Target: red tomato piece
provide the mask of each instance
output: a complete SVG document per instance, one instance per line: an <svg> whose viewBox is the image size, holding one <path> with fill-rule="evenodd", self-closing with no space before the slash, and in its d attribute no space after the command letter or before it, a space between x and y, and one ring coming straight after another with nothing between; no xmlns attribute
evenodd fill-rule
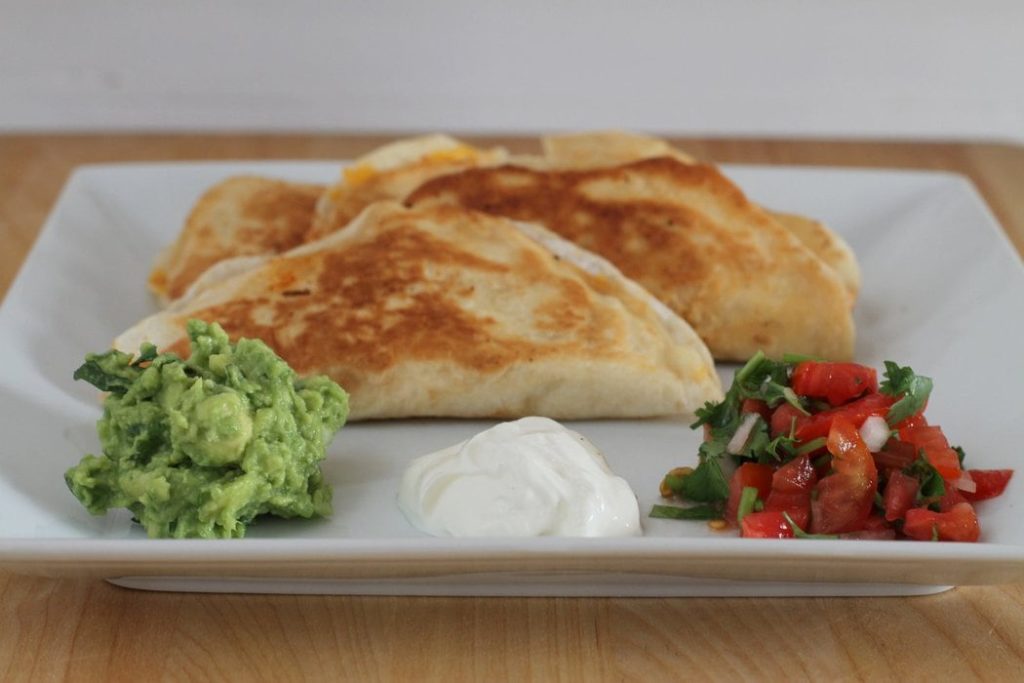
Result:
<svg viewBox="0 0 1024 683"><path fill-rule="evenodd" d="M810 517L811 494L817 479L815 471L808 455L801 455L782 466L773 474L771 490L763 506L766 511L787 512L794 523L802 529L807 529Z"/></svg>
<svg viewBox="0 0 1024 683"><path fill-rule="evenodd" d="M782 492L811 492L817 479L815 471L807 454L796 457L782 466L772 476L772 490Z"/></svg>
<svg viewBox="0 0 1024 683"><path fill-rule="evenodd" d="M890 438L879 452L873 454L877 467L888 468L903 469L910 466L913 462L917 460L918 455L917 450L913 445L894 438Z"/></svg>
<svg viewBox="0 0 1024 683"><path fill-rule="evenodd" d="M784 492L773 489L769 494L764 505L764 510L770 512L787 513L795 524L802 529L806 530L810 519L811 507L811 491Z"/></svg>
<svg viewBox="0 0 1024 683"><path fill-rule="evenodd" d="M912 508L915 502L919 484L915 478L905 474L899 470L894 470L890 475L884 491L883 498L885 514L884 519L891 522L903 518L908 510Z"/></svg>
<svg viewBox="0 0 1024 683"><path fill-rule="evenodd" d="M890 528L883 515L875 513L872 513L865 521L863 528L866 531L876 531Z"/></svg>
<svg viewBox="0 0 1024 683"><path fill-rule="evenodd" d="M925 457L946 481L954 481L960 477L961 470L957 453L950 446L940 427L936 426L915 426L899 430L900 439L924 451Z"/></svg>
<svg viewBox="0 0 1024 683"><path fill-rule="evenodd" d="M741 414L752 413L758 413L767 422L770 420L772 412L767 403L759 399L747 398L742 401L740 411Z"/></svg>
<svg viewBox="0 0 1024 683"><path fill-rule="evenodd" d="M1004 491L1014 471L1008 469L1000 470L981 470L973 469L967 471L977 486L975 492L962 491L963 496L969 501L975 502L989 499L1001 495Z"/></svg>
<svg viewBox="0 0 1024 683"><path fill-rule="evenodd" d="M789 435L791 429L795 428L797 432L810 418L791 404L783 401L774 411L771 416L770 423L770 430L773 438L782 435Z"/></svg>
<svg viewBox="0 0 1024 683"><path fill-rule="evenodd" d="M949 511L957 505L968 501L963 494L963 492L955 488L947 481L944 495L939 499L938 503L940 512L945 512Z"/></svg>
<svg viewBox="0 0 1024 683"><path fill-rule="evenodd" d="M799 395L826 399L831 406L840 406L866 393L873 393L878 391L877 373L874 368L852 363L806 361L797 365L792 374L791 387Z"/></svg>
<svg viewBox="0 0 1024 683"><path fill-rule="evenodd" d="M923 426L927 426L928 424L923 412L920 412L907 418L896 425L897 429L911 428Z"/></svg>
<svg viewBox="0 0 1024 683"><path fill-rule="evenodd" d="M886 416L890 406L896 401L894 397L884 394L873 393L863 397L843 406L829 409L813 415L802 424L798 424L795 435L799 443L804 443L820 437L828 436L834 420L841 418L858 429L870 415Z"/></svg>
<svg viewBox="0 0 1024 683"><path fill-rule="evenodd" d="M748 513L741 522L741 536L747 538L794 538L794 531L781 512L767 511Z"/></svg>
<svg viewBox="0 0 1024 683"><path fill-rule="evenodd" d="M737 513L743 489L747 487L755 487L758 491L758 498L764 500L768 495L771 489L773 471L770 466L754 463L745 463L736 469L730 481L730 494L726 506L725 519L734 526L737 522Z"/></svg>
<svg viewBox="0 0 1024 683"><path fill-rule="evenodd" d="M841 533L861 530L871 511L877 487L877 470L870 452L860 436L857 427L843 417L835 417L828 435L827 447L832 456L832 465L834 473L821 479L817 485L817 496L812 502L811 532L816 533Z"/></svg>
<svg viewBox="0 0 1024 683"><path fill-rule="evenodd" d="M935 538L946 541L975 542L980 538L980 528L975 511L970 503L964 502L945 512L935 512L925 508L915 508L907 511L902 531L908 537L919 540L931 540Z"/></svg>

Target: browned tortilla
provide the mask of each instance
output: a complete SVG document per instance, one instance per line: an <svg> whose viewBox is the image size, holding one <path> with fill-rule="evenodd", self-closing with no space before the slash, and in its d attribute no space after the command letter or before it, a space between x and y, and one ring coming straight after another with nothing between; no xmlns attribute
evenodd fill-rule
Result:
<svg viewBox="0 0 1024 683"><path fill-rule="evenodd" d="M787 351L840 360L852 357L854 331L847 292L837 274L767 212L751 202L712 165L689 164L672 157L658 157L616 166L584 170L543 171L511 166L467 170L429 180L405 200L412 206L450 203L518 220L536 222L614 263L628 277L633 278L690 323L719 360L744 360L759 349L776 358Z"/></svg>
<svg viewBox="0 0 1024 683"><path fill-rule="evenodd" d="M165 303L183 295L191 284L209 267L227 258L283 252L301 243L310 227L317 202L325 187L319 185L295 183L253 176L237 176L219 183L205 192L191 211L177 240L161 257L151 273L149 280L150 289Z"/></svg>
<svg viewBox="0 0 1024 683"><path fill-rule="evenodd" d="M300 374L326 373L351 393L352 419L419 416L512 417L543 415L555 418L629 417L687 413L722 394L707 348L687 324L604 261L539 228L444 204L408 210L393 202L372 205L346 229L275 258L262 259L241 273L228 262L209 272L190 295L164 311L145 320L116 340L115 346L129 352L148 339L164 350L188 353L185 324L190 317L219 322L232 337L262 338Z"/></svg>

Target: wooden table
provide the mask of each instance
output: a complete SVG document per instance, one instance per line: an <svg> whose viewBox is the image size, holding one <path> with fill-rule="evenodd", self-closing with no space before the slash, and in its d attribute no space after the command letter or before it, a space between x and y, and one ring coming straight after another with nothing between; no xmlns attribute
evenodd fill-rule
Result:
<svg viewBox="0 0 1024 683"><path fill-rule="evenodd" d="M1020 679L1024 674L1024 583L994 587L966 587L930 597L900 598L671 599L427 598L215 595L132 592L99 581L32 578L0 573L0 679L150 680L156 677L271 680L452 678L476 680L713 679L917 680ZM260 159L351 158L384 141L385 137L316 135L94 135L0 136L0 294L5 293L72 167L84 163L182 159ZM984 195L1020 252L1024 253L1024 148L993 144L735 140L679 140L696 156L721 162L947 169L968 175ZM520 151L532 149L529 141L489 139Z"/></svg>

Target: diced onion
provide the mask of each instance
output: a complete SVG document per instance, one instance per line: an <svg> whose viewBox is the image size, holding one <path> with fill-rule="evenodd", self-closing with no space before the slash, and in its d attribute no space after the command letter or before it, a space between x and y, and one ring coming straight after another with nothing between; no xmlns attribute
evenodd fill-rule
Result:
<svg viewBox="0 0 1024 683"><path fill-rule="evenodd" d="M760 416L756 413L746 413L736 431L728 443L726 447L727 452L734 454L740 454L745 446L756 423Z"/></svg>
<svg viewBox="0 0 1024 683"><path fill-rule="evenodd" d="M864 422L859 431L861 437L868 448L873 453L879 452L891 436L891 430L885 419L879 416L869 416Z"/></svg>
<svg viewBox="0 0 1024 683"><path fill-rule="evenodd" d="M967 471L962 471L960 476L953 484L957 489L971 493L975 493L977 489L977 486Z"/></svg>

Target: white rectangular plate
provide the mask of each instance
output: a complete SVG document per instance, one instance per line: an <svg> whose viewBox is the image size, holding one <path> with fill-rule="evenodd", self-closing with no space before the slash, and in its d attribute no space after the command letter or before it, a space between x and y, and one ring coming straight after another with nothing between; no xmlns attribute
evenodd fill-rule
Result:
<svg viewBox="0 0 1024 683"><path fill-rule="evenodd" d="M398 477L412 457L460 441L490 424L477 421L408 421L347 425L331 445L324 473L335 489L335 514L327 521L258 521L243 541L159 541L147 539L125 511L92 518L67 491L61 475L86 453L99 451L94 425L101 412L95 390L70 378L87 351L103 351L116 334L156 309L143 284L157 251L173 240L194 200L211 184L234 173L253 173L306 181L330 181L338 175L338 163L281 162L84 166L73 175L0 311L0 567L26 573L99 576L136 588L274 592L517 595L710 595L911 594L933 592L949 585L1024 580L1024 524L1020 523L1024 476L1015 477L1003 497L978 505L984 535L978 544L847 541L765 541L712 532L702 523L644 519L644 537L627 539L442 539L425 537L407 524L394 503ZM928 417L967 450L970 467L1017 468L1024 373L1024 274L1018 256L969 182L952 174L810 168L728 167L727 171L752 197L765 205L821 218L847 237L861 261L864 285L856 311L859 361L876 366L892 358L936 379ZM693 463L699 441L683 420L580 422L570 424L604 450L613 469L630 481L645 514L656 501L659 480L670 467ZM726 383L734 368L722 367Z"/></svg>

